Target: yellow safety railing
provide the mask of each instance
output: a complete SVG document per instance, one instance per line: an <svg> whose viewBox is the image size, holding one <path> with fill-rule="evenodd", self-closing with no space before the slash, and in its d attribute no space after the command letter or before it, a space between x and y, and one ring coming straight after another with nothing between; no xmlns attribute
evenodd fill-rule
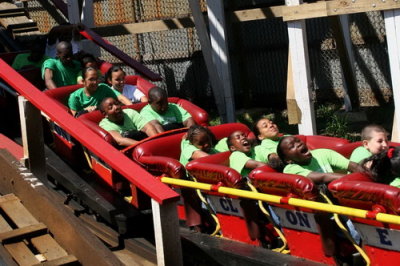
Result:
<svg viewBox="0 0 400 266"><path fill-rule="evenodd" d="M245 198L264 201L266 202L280 204L282 198L285 197L243 190L220 186L215 190L212 189L213 185L209 184L184 180L165 177L161 177L161 181L166 184L197 189L208 191L216 191L222 194L230 195ZM341 206L295 198L289 198L287 205L306 208L320 211L361 218L371 219L373 218L366 218L369 211L348 207ZM378 213L374 220L385 223L396 224L400 225L400 216L382 213Z"/></svg>

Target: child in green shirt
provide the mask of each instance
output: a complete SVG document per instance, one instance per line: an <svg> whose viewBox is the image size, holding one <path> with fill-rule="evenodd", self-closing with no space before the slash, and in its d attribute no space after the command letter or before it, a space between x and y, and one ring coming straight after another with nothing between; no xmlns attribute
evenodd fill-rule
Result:
<svg viewBox="0 0 400 266"><path fill-rule="evenodd" d="M388 184L400 188L400 147L390 147L387 151L385 150L366 159L362 163L365 170L371 177L375 181L381 183Z"/></svg>
<svg viewBox="0 0 400 266"><path fill-rule="evenodd" d="M362 145L354 150L351 155L350 160L354 162L359 163L363 160L371 156L379 153L388 149L388 140L387 138L388 134L386 130L382 126L376 125L369 125L363 128L361 133Z"/></svg>
<svg viewBox="0 0 400 266"><path fill-rule="evenodd" d="M229 166L234 169L238 172L243 176L247 176L250 172L252 170L258 167L266 165L265 163L255 160L255 153L251 143L246 136L242 131L235 131L228 137L227 142L229 148L232 153L229 158Z"/></svg>
<svg viewBox="0 0 400 266"><path fill-rule="evenodd" d="M215 143L215 137L211 131L207 128L199 125L194 125L189 128L185 138L181 141L181 148L180 163L185 166L190 161L194 159L200 158L212 154L218 153L218 151L213 148L213 143Z"/></svg>
<svg viewBox="0 0 400 266"><path fill-rule="evenodd" d="M283 162L286 165L282 173L296 174L304 176L310 179L315 183L320 184L326 184L343 176L346 174L334 172L338 170L354 172L362 171L362 167L355 163L350 161L340 154L332 150L326 149L318 149L310 151L305 143L295 136L288 136L281 139L277 148L277 153Z"/></svg>

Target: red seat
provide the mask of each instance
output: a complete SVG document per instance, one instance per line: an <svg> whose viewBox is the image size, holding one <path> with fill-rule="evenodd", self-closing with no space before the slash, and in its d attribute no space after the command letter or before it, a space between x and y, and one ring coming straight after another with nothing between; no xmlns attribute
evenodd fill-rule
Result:
<svg viewBox="0 0 400 266"><path fill-rule="evenodd" d="M354 174L345 179L340 179L333 182L329 185L329 189L341 205L370 211L368 216L375 217L379 213L386 213L400 215L400 189L392 186L371 182L367 176L360 174ZM362 241L363 247L371 261L371 265L383 265L390 264L391 262L400 260L400 225L384 223L372 219L352 218L355 227L360 234Z"/></svg>
<svg viewBox="0 0 400 266"><path fill-rule="evenodd" d="M302 141L306 143L310 150L311 149L317 149L322 148L331 149L335 149L344 145L348 144L350 142L346 139L326 136L316 135L297 135L296 137L300 138Z"/></svg>

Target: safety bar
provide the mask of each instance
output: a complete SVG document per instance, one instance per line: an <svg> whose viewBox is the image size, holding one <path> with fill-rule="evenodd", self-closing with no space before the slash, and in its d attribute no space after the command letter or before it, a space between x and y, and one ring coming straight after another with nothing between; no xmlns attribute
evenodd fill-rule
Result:
<svg viewBox="0 0 400 266"><path fill-rule="evenodd" d="M160 204L179 200L179 195L168 187L157 180L154 177L115 148L89 129L83 124L69 114L50 98L35 87L0 58L0 77L5 81L19 93L29 100L33 105L44 113L59 125L77 140L121 174L130 182L136 186Z"/></svg>
<svg viewBox="0 0 400 266"><path fill-rule="evenodd" d="M374 220L384 223L396 224L400 225L400 216L382 213L378 213L375 215L371 215L371 211L364 210L348 207L341 206L318 202L295 198L287 198L280 196L237 189L220 186L216 186L211 184L189 181L165 177L161 177L161 181L166 184L197 189L216 192L223 194L235 196L278 204L282 204L283 203L292 206L301 207L324 212L335 213L342 215L367 219Z"/></svg>

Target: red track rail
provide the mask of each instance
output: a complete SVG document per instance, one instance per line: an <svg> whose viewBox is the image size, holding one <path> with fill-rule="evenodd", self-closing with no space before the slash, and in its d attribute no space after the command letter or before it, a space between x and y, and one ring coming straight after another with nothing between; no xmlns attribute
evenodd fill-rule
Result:
<svg viewBox="0 0 400 266"><path fill-rule="evenodd" d="M114 169L121 174L130 182L139 188L149 196L161 204L167 202L179 200L179 195L168 187L157 180L150 174L135 163L111 145L106 142L79 121L75 119L50 98L40 91L2 60L0 58L0 77L27 99L37 108L43 112L81 143L102 159Z"/></svg>

